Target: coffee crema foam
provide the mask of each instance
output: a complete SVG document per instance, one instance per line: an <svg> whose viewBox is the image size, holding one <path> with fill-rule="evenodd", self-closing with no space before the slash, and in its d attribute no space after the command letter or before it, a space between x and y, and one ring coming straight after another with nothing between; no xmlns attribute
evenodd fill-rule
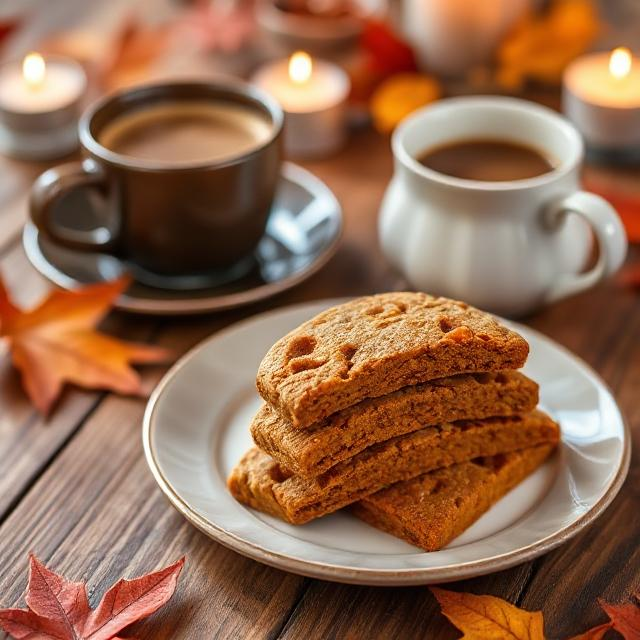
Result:
<svg viewBox="0 0 640 640"><path fill-rule="evenodd" d="M260 146L271 137L273 126L266 114L243 104L221 101L185 100L158 103L130 111L119 116L105 126L98 136L98 141L106 148L119 154L165 166L175 166L224 161L243 155Z"/></svg>

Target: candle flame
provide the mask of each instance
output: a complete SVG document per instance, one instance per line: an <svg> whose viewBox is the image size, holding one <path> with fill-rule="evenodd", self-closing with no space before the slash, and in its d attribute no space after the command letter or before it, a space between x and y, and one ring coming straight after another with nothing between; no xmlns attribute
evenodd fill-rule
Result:
<svg viewBox="0 0 640 640"><path fill-rule="evenodd" d="M288 69L291 80L296 84L302 85L306 83L309 79L311 77L313 65L311 57L306 53L302 51L298 51L291 56Z"/></svg>
<svg viewBox="0 0 640 640"><path fill-rule="evenodd" d="M609 69L612 76L616 78L621 79L627 76L631 70L632 60L631 52L626 47L617 47L611 54L609 62Z"/></svg>
<svg viewBox="0 0 640 640"><path fill-rule="evenodd" d="M27 84L31 88L36 89L42 86L45 77L46 69L45 61L41 55L37 53L29 53L24 59L22 67L23 72L23 76Z"/></svg>

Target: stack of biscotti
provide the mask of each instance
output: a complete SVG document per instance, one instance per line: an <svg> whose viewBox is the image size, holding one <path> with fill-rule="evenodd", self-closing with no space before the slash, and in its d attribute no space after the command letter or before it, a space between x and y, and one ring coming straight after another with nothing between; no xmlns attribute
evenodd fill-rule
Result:
<svg viewBox="0 0 640 640"><path fill-rule="evenodd" d="M559 441L559 425L537 409L538 385L518 371L528 356L528 344L519 334L501 325L495 318L456 300L403 291L360 298L325 311L280 339L264 357L257 375L257 387L265 402L252 422L251 431L256 447L247 452L229 477L229 488L238 501L298 525L350 505L353 513L369 523L430 551L444 546L543 462Z"/></svg>

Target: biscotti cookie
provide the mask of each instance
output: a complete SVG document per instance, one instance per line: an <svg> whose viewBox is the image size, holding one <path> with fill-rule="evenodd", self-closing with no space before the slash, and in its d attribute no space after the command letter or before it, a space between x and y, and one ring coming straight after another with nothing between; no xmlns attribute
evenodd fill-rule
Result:
<svg viewBox="0 0 640 640"><path fill-rule="evenodd" d="M412 432L430 425L468 419L480 419L493 416L507 416L529 413L538 403L538 385L522 374L514 371L473 374L463 374L408 387L384 396L368 399L335 414L321 422L304 429L296 428L267 404L262 407L252 422L251 431L255 444L296 475L307 477L317 476L341 461L352 457L372 445L398 435Z"/></svg>
<svg viewBox="0 0 640 640"><path fill-rule="evenodd" d="M504 495L542 464L554 448L549 445L543 445L490 457L486 457L440 469L394 485L367 497L351 506L350 511L366 522L427 551L435 551L445 546L464 531Z"/></svg>
<svg viewBox="0 0 640 640"><path fill-rule="evenodd" d="M258 371L257 386L261 396L296 427L306 427L367 398L385 395L406 386L461 373L513 369L523 367L528 353L528 344L521 336L503 326L492 316L460 302L421 293L395 292L359 298L321 313L276 342L263 359Z"/></svg>
<svg viewBox="0 0 640 640"><path fill-rule="evenodd" d="M255 508L274 514L293 524L301 524L339 509L398 481L405 480L438 468L484 456L494 455L545 443L556 444L559 438L558 425L542 412L535 411L524 416L492 418L444 424L430 427L374 445L353 457L338 464L316 478L304 478L293 474L257 448L250 450L232 472L228 480L228 488L238 500Z"/></svg>

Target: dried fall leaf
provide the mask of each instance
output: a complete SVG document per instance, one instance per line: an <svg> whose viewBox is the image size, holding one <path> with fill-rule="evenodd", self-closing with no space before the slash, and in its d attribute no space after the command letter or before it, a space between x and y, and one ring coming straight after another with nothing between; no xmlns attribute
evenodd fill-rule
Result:
<svg viewBox="0 0 640 640"><path fill-rule="evenodd" d="M103 61L99 73L103 86L108 90L113 90L132 85L145 79L151 66L167 48L172 36L172 28L168 25L160 25L153 27L142 26L133 16L124 22L112 48L113 54Z"/></svg>
<svg viewBox="0 0 640 640"><path fill-rule="evenodd" d="M600 605L610 618L609 622L597 626L569 639L570 640L601 640L610 629L614 629L626 640L638 640L640 637L640 607L636 604L630 602L624 604L616 605L608 603L601 599L597 599Z"/></svg>
<svg viewBox="0 0 640 640"><path fill-rule="evenodd" d="M627 640L638 640L640 637L640 607L633 603L628 603L616 605L608 603L600 599L598 601L600 605L610 618L612 627Z"/></svg>
<svg viewBox="0 0 640 640"><path fill-rule="evenodd" d="M437 99L441 93L441 87L435 79L418 73L401 73L384 80L372 95L370 107L372 119L375 127L380 133L390 133L402 119L417 109Z"/></svg>
<svg viewBox="0 0 640 640"><path fill-rule="evenodd" d="M184 564L184 558L161 570L130 581L122 579L106 592L96 609L90 609L85 583L79 582L70 582L50 570L31 554L29 581L25 598L28 609L0 609L0 628L18 640L118 640L117 633L129 625L150 615L163 606L173 596L179 575Z"/></svg>
<svg viewBox="0 0 640 640"><path fill-rule="evenodd" d="M592 628L581 634L572 637L567 640L601 640L604 636L612 627L612 623L608 622L597 626Z"/></svg>
<svg viewBox="0 0 640 640"><path fill-rule="evenodd" d="M384 78L396 73L417 71L415 55L412 48L398 35L394 31L387 22L380 20L366 20L360 39L360 46L367 55L369 62L369 69Z"/></svg>
<svg viewBox="0 0 640 640"><path fill-rule="evenodd" d="M528 13L515 27L501 44L496 55L498 66L496 73L496 81L507 90L519 89L528 78L550 84L559 84L564 69L570 61L587 49L595 39L600 29L600 23L593 2L589 0L552 0L548 10L539 15L532 12Z"/></svg>
<svg viewBox="0 0 640 640"><path fill-rule="evenodd" d="M352 87L350 98L352 102L367 105L374 91L381 82L395 74L410 73L418 71L414 51L400 36L395 33L388 23L380 20L365 20L357 53L349 59L346 65L351 77Z"/></svg>
<svg viewBox="0 0 640 640"><path fill-rule="evenodd" d="M499 598L486 595L477 595L450 591L434 587L429 588L440 604L444 615L448 618L450 622L464 633L463 640L544 640L542 613L525 611Z"/></svg>
<svg viewBox="0 0 640 640"><path fill-rule="evenodd" d="M50 411L65 383L73 383L86 388L112 390L124 394L141 395L143 391L140 376L131 368L130 363L155 363L167 361L172 354L165 349L121 341L97 332L94 328L110 309L114 300L129 284L126 278L73 291L53 291L35 308L25 312L14 305L0 278L0 334L9 344L14 365L21 371L24 388L36 408L45 415Z"/></svg>

